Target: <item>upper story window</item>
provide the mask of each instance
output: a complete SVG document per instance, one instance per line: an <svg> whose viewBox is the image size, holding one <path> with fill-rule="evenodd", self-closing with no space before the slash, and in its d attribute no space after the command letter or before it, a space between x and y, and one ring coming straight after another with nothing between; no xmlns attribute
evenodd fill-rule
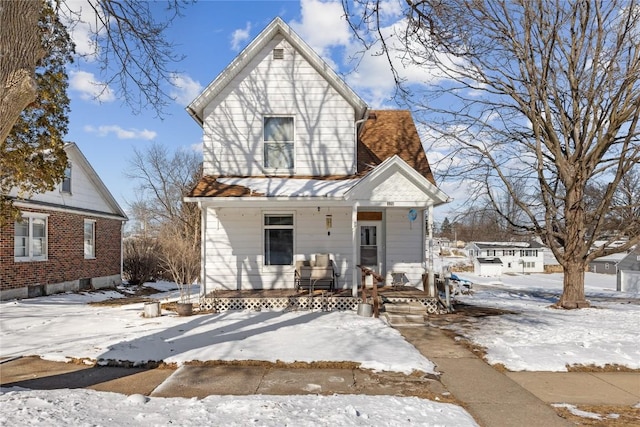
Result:
<svg viewBox="0 0 640 427"><path fill-rule="evenodd" d="M538 255L538 251L536 250L532 250L528 249L530 250L520 250L520 256L523 257L537 257Z"/></svg>
<svg viewBox="0 0 640 427"><path fill-rule="evenodd" d="M65 169L64 174L64 176L63 180L61 184L61 192L71 193L71 166L69 163Z"/></svg>
<svg viewBox="0 0 640 427"><path fill-rule="evenodd" d="M21 220L15 222L14 245L14 257L16 261L38 261L47 259L47 216L42 214L34 214L28 213L23 216Z"/></svg>
<svg viewBox="0 0 640 427"><path fill-rule="evenodd" d="M95 225L97 223L93 220L84 220L84 259L91 259L95 258Z"/></svg>
<svg viewBox="0 0 640 427"><path fill-rule="evenodd" d="M266 169L289 170L294 169L294 117L287 117L280 116L276 117L264 117L264 165Z"/></svg>

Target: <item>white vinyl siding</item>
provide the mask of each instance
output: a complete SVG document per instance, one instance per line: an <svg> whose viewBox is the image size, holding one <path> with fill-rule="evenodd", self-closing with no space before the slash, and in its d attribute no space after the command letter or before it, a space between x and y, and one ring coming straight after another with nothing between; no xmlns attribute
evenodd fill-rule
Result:
<svg viewBox="0 0 640 427"><path fill-rule="evenodd" d="M387 282L390 283L391 279L390 272L404 272L406 280L413 286L422 287L422 275L425 271L422 267L424 252L424 247L422 229L422 213L418 209L418 218L414 221L409 221L408 214L409 209L386 209L386 264Z"/></svg>
<svg viewBox="0 0 640 427"><path fill-rule="evenodd" d="M207 292L217 288L226 289L281 289L294 287L294 265L278 265L264 266L264 242L260 237L264 230L264 214L273 212L265 212L258 208L239 209L235 208L220 209L206 208L205 268ZM281 213L295 216L294 249L294 260L309 259L314 253L329 253L341 276L337 285L341 288L351 286L351 271L348 267L353 267L351 260L351 208L345 208L321 208L320 212L315 208L299 208ZM326 228L326 214L332 214L331 229Z"/></svg>
<svg viewBox="0 0 640 427"><path fill-rule="evenodd" d="M270 172L264 165L263 117L283 115L295 116L295 144L293 156L295 163L293 173L306 176L315 175L349 174L353 172L355 150L354 145L355 117L353 107L291 46L279 37L266 46L263 54L258 54L204 110L204 162L203 166L205 175L261 175ZM271 51L276 47L284 49L284 60L274 60Z"/></svg>
<svg viewBox="0 0 640 427"><path fill-rule="evenodd" d="M83 162L78 159L75 151L68 150L67 154L69 157L71 168L71 175L70 188L71 192L63 191L64 182L53 190L42 193L35 194L30 197L30 201L62 206L66 208L77 208L95 211L113 213L114 211L113 206L106 201L103 195L98 189L91 171L87 170L83 167ZM18 194L15 188L9 194L16 197Z"/></svg>
<svg viewBox="0 0 640 427"><path fill-rule="evenodd" d="M28 213L30 214L24 214L21 220L15 222L14 237L14 259L17 261L41 261L47 259L48 239L48 221L46 215Z"/></svg>

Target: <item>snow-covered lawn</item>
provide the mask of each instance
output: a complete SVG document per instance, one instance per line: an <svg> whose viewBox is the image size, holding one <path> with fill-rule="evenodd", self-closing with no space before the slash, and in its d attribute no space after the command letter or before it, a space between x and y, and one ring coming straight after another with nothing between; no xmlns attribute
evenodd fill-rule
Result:
<svg viewBox="0 0 640 427"><path fill-rule="evenodd" d="M230 311L222 313L181 317L165 310L161 317L141 318L144 308L143 303L114 306L90 306L87 302L120 297L116 291L89 294L65 294L0 303L0 320L2 324L0 357L36 355L48 360L67 361L74 359L91 359L105 364L109 361L126 361L142 364L149 361L161 361L180 365L188 361L229 360L256 360L277 362L352 361L367 369L402 372L408 374L415 370L435 374L434 364L424 357L395 330L379 319L361 317L352 312L301 311L297 312L269 311Z"/></svg>
<svg viewBox="0 0 640 427"><path fill-rule="evenodd" d="M156 318L142 318L143 305L92 306L86 303L118 296L115 292L85 294L67 294L17 301L0 302L0 358L34 354L50 360L87 359L102 361L124 360L142 363L150 360L181 364L190 360L341 361L358 362L365 368L409 373L414 370L434 372L434 364L426 359L395 330L379 319L358 317L355 313L295 312L237 312L179 317L167 312ZM217 425L386 425L476 425L462 407L420 399L388 396L211 396L205 399L151 398L81 390L30 391L3 388L0 395L0 425ZM588 273L586 290L596 307L577 311L565 311L548 308L562 291L561 274L514 276L493 279L460 274L476 283L474 295L459 297L464 303L510 310L517 313L476 319L465 327L453 326L475 343L486 348L490 363L501 363L511 370L541 370L564 371L569 364L616 364L640 369L640 348L637 337L640 321L639 295L622 295L615 291L615 277ZM162 301L176 298L175 290L167 292L166 284L156 284L163 293L153 296Z"/></svg>
<svg viewBox="0 0 640 427"><path fill-rule="evenodd" d="M158 318L143 318L144 304L97 306L86 303L121 296L114 291L86 294L66 294L0 303L0 357L15 357L21 355L37 355L48 360L61 361L84 358L98 361L123 360L141 363L151 360L179 364L193 360L253 360L293 362L298 361L350 361L360 363L363 368L410 373L415 370L434 373L434 364L425 358L396 331L379 319L361 317L349 312L234 312L180 317L166 311ZM280 426L286 425L351 426L369 425L402 426L410 424L423 426L434 425L475 426L475 422L465 410L458 406L409 397L344 395L326 396L211 396L204 399L150 398L84 390L21 390L3 388L0 397L0 425L44 425L48 426L93 425L113 426L130 425L158 426L173 425L243 425ZM161 301L176 300L174 291L153 296ZM165 284L153 284L166 290Z"/></svg>
<svg viewBox="0 0 640 427"><path fill-rule="evenodd" d="M592 303L593 308L578 310L560 310L549 307L561 296L563 274L539 274L508 276L497 278L478 277L471 274L460 274L460 276L472 280L476 291L473 295L458 297L465 303L508 310L517 313L474 319L471 325L456 324L450 327L474 343L486 348L488 361L493 364L500 363L513 371L566 371L568 365L588 365L603 366L612 364L640 370L640 346L637 341L640 330L640 294L625 294L615 291L615 275L586 273L585 286L587 297Z"/></svg>

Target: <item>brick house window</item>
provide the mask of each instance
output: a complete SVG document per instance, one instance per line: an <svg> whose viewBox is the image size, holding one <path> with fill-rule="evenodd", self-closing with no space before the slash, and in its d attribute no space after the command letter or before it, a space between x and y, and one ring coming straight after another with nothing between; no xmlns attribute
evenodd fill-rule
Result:
<svg viewBox="0 0 640 427"><path fill-rule="evenodd" d="M264 265L293 265L293 260L294 228L293 215L289 214L265 214L264 219Z"/></svg>
<svg viewBox="0 0 640 427"><path fill-rule="evenodd" d="M84 220L84 259L91 259L95 258L95 224L96 224L94 220Z"/></svg>
<svg viewBox="0 0 640 427"><path fill-rule="evenodd" d="M294 168L294 117L264 117L264 127L263 131L264 145L264 165L266 169L275 169L288 171Z"/></svg>
<svg viewBox="0 0 640 427"><path fill-rule="evenodd" d="M66 168L64 172L64 176L63 180L61 184L61 192L70 193L71 193L71 166L69 163Z"/></svg>
<svg viewBox="0 0 640 427"><path fill-rule="evenodd" d="M48 227L47 215L27 213L23 215L22 219L15 222L14 253L14 257L16 261L39 261L47 259L47 243Z"/></svg>

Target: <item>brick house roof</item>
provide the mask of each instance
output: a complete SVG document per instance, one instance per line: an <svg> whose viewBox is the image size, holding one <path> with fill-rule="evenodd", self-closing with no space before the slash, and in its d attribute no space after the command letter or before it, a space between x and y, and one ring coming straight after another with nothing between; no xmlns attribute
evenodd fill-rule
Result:
<svg viewBox="0 0 640 427"><path fill-rule="evenodd" d="M435 181L419 136L409 110L372 110L361 130L357 147L357 174L345 176L291 176L292 179L341 180L364 176L374 168L393 155L397 155L411 167L435 185ZM248 188L240 185L231 185L219 182L217 176L204 176L189 193L186 197L263 197L264 194L253 192Z"/></svg>

